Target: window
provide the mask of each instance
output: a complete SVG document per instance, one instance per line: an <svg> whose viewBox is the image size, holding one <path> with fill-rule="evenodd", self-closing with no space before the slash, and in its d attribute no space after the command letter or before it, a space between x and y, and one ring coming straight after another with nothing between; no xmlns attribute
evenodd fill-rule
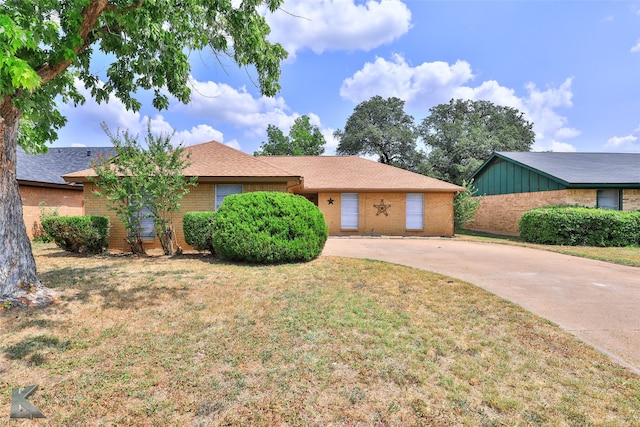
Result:
<svg viewBox="0 0 640 427"><path fill-rule="evenodd" d="M621 204L620 189L598 189L597 192L597 206L598 208L614 210L621 210Z"/></svg>
<svg viewBox="0 0 640 427"><path fill-rule="evenodd" d="M352 230L358 230L359 205L359 195L356 193L346 193L341 195L341 229Z"/></svg>
<svg viewBox="0 0 640 427"><path fill-rule="evenodd" d="M406 194L406 230L422 230L423 228L424 209L423 194Z"/></svg>
<svg viewBox="0 0 640 427"><path fill-rule="evenodd" d="M217 184L215 190L215 210L217 211L226 196L234 194L241 194L243 190L242 184Z"/></svg>
<svg viewBox="0 0 640 427"><path fill-rule="evenodd" d="M136 202L136 210L133 214L137 219L139 226L139 230L140 235L143 240L155 240L155 223L154 218L151 211L148 206L144 204L140 207ZM132 225L136 225L135 221ZM146 204L146 201L141 202ZM146 197L145 200L149 200Z"/></svg>

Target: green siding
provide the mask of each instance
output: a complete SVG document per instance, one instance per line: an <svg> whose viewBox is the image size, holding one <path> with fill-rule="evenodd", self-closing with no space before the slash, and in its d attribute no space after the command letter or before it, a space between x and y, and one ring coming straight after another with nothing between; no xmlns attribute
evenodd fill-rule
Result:
<svg viewBox="0 0 640 427"><path fill-rule="evenodd" d="M475 178L474 184L478 190L478 194L483 195L511 194L513 193L547 191L566 189L565 185L548 177L514 163L506 161L502 159L496 158L486 167L482 173Z"/></svg>

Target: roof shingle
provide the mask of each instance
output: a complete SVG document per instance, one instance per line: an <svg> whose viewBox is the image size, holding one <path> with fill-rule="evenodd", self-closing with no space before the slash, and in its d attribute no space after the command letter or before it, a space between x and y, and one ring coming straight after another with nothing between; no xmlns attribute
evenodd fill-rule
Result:
<svg viewBox="0 0 640 427"><path fill-rule="evenodd" d="M264 156L264 161L278 167L303 176L305 190L311 191L328 190L355 191L420 191L453 192L465 190L462 187L429 177L363 158L352 156Z"/></svg>
<svg viewBox="0 0 640 427"><path fill-rule="evenodd" d="M621 184L640 183L640 153L591 153L581 152L575 153L561 152L498 152L497 155L504 157L562 180L569 184Z"/></svg>

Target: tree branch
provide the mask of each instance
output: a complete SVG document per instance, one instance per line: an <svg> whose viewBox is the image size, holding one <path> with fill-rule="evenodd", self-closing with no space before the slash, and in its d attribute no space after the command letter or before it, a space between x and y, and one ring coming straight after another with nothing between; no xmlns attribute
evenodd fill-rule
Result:
<svg viewBox="0 0 640 427"><path fill-rule="evenodd" d="M101 14L107 10L122 13L136 9L140 7L144 4L144 0L141 0L137 3L128 7L119 9L115 6L109 3L109 0L91 0L89 5L82 10L82 22L79 33L83 43L73 48L77 55L87 49L96 39L91 36ZM49 82L69 67L74 59L67 59L54 64L47 63L35 70L42 80L43 85Z"/></svg>

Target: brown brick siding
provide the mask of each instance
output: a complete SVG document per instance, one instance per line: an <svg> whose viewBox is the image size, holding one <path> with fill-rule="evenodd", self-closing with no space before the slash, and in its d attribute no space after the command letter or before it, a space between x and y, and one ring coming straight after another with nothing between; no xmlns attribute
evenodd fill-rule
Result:
<svg viewBox="0 0 640 427"><path fill-rule="evenodd" d="M633 211L640 210L640 189L624 189L623 192L623 210L628 211Z"/></svg>
<svg viewBox="0 0 640 427"><path fill-rule="evenodd" d="M183 224L183 213L193 211L213 211L215 204L215 183L200 183L195 187L191 188L190 193L183 198L180 211L174 214L173 224L178 244L185 249L193 249L184 241ZM109 239L109 250L116 250L129 251L130 249L126 240L126 231L124 226L117 218L114 212L106 208L105 199L98 198L93 192L96 187L92 184L85 184L84 194L86 215L104 215L110 217L111 227ZM271 183L267 184L259 183L248 183L243 185L243 192L260 191L286 191L286 183ZM145 247L152 249L161 247L158 238L153 241L145 243Z"/></svg>
<svg viewBox="0 0 640 427"><path fill-rule="evenodd" d="M54 188L28 186L22 185L19 189L22 201L23 213L23 217L29 238L33 238L33 231L39 227L40 221L41 209L40 204L43 203L47 211L52 211L56 208L60 215L71 216L80 215L84 215L83 198L83 192L79 190L70 190Z"/></svg>
<svg viewBox="0 0 640 427"><path fill-rule="evenodd" d="M521 216L527 211L538 207L558 205L575 205L589 207L597 207L597 189L570 189L564 190L484 196L473 220L467 227L473 230L492 232L502 234L519 235L518 222ZM640 190L632 189L623 189L623 210L628 211L640 209Z"/></svg>
<svg viewBox="0 0 640 427"><path fill-rule="evenodd" d="M318 205L325 217L330 235L342 236L355 235L373 235L436 236L445 235L449 236L453 234L453 193L424 193L424 207L425 217L423 230L406 230L406 193L359 193L359 217L358 230L341 230L341 193L331 193L318 193ZM388 217L381 213L377 215L378 210L374 205L380 204L383 199L385 204L392 205L387 209ZM333 200L333 204L328 203L329 198Z"/></svg>

